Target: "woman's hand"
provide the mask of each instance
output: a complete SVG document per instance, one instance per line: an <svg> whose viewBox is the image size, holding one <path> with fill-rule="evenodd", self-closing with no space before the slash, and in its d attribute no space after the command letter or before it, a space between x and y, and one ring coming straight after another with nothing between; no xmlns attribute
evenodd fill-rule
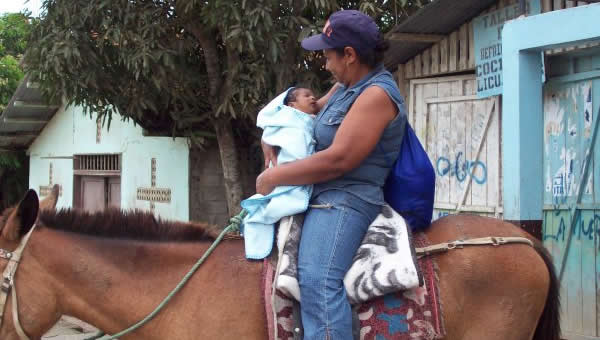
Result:
<svg viewBox="0 0 600 340"><path fill-rule="evenodd" d="M256 192L263 195L266 195L270 193L274 190L275 186L271 181L272 177L271 175L273 171L273 168L268 168L264 171L257 177L256 182Z"/></svg>
<svg viewBox="0 0 600 340"><path fill-rule="evenodd" d="M265 169L268 169L271 162L273 166L277 166L277 158L279 151L279 147L273 146L270 145L261 140L261 145L264 157L265 162L264 167L265 165Z"/></svg>
<svg viewBox="0 0 600 340"><path fill-rule="evenodd" d="M317 100L317 107L319 110L320 111L325 105L331 97L335 91L342 85L338 82L336 82L330 89L327 94L324 95L324 96Z"/></svg>

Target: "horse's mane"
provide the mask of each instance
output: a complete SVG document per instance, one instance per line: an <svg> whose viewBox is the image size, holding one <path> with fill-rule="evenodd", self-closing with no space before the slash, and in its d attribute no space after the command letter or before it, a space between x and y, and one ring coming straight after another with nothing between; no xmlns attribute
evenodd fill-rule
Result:
<svg viewBox="0 0 600 340"><path fill-rule="evenodd" d="M123 211L116 209L109 209L105 211L92 213L69 209L62 209L58 211L40 211L39 215L40 227L46 227L51 229L99 237L118 239L128 239L148 241L178 242L191 241L211 241L215 239L219 232L215 227L206 224L173 222L155 218L153 214L137 210Z"/></svg>

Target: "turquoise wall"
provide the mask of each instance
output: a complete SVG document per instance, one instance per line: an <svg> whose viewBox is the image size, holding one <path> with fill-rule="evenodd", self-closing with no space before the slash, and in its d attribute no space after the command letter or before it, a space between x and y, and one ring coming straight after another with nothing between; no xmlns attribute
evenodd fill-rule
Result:
<svg viewBox="0 0 600 340"><path fill-rule="evenodd" d="M74 184L73 155L84 154L120 154L122 159L121 178L121 209L150 209L150 202L137 199L137 188L151 187L151 159L155 158L157 162L156 187L171 189L171 203L155 203L155 215L165 218L185 221L189 219L189 146L187 138L155 137L145 137L142 128L131 121L123 121L120 116L115 115L110 128L103 127L101 133L101 142L97 144L96 137L97 131L96 116L84 115L81 106L62 106L29 148L28 153L30 157L30 187L39 191L39 187L49 185L49 167L52 162L53 174L53 184L61 184L62 194L57 203L58 208L72 207L74 202Z"/></svg>
<svg viewBox="0 0 600 340"><path fill-rule="evenodd" d="M508 220L542 220L544 186L542 161L543 143L542 50L550 48L572 45L600 38L598 23L600 16L600 3L558 11L517 19L505 24L503 32L503 77L504 81L502 133L503 141L503 169L504 183L503 188L504 218Z"/></svg>

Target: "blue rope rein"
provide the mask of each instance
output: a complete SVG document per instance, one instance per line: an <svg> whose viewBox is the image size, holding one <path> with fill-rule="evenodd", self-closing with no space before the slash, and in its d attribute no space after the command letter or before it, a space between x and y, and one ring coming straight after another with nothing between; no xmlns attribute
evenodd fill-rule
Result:
<svg viewBox="0 0 600 340"><path fill-rule="evenodd" d="M125 335L136 330L154 318L166 305L183 287L189 280L197 270L211 254L226 235L231 232L239 232L242 221L247 214L247 212L244 208L240 213L229 220L230 224L223 230L192 268L188 272L179 283L159 305L149 314L144 318L138 322L124 330L113 335L107 335L101 331L91 337L83 339L85 340L112 340Z"/></svg>

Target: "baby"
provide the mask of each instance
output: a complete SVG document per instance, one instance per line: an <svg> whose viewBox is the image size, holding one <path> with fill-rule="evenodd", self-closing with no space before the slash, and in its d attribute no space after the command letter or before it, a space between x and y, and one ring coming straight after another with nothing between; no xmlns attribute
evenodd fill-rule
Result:
<svg viewBox="0 0 600 340"><path fill-rule="evenodd" d="M304 158L312 154L314 150L315 143L313 139L314 119L320 108L318 102L310 89L304 88L291 88L278 96L259 112L257 119L257 125L263 129L262 140L269 145L281 147L276 161L278 165ZM256 194L241 202L242 207L248 211L248 215L244 220L243 232L245 240L246 257L252 259L262 259L270 254L274 239L274 224L279 221L282 217L289 216L305 211L308 207L309 200L312 193L312 186L280 186L268 195Z"/></svg>
<svg viewBox="0 0 600 340"><path fill-rule="evenodd" d="M310 89L304 88L292 88L287 91L287 94L284 99L283 104L289 106L307 114L316 115L319 110L317 102L313 93Z"/></svg>

